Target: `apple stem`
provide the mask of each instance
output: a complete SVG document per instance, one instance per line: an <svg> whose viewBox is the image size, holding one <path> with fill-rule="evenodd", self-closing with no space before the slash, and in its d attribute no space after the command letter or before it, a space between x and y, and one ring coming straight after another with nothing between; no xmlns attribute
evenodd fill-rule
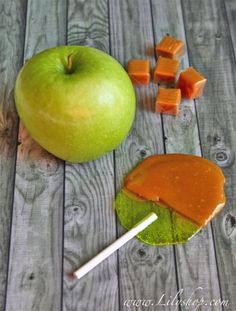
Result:
<svg viewBox="0 0 236 311"><path fill-rule="evenodd" d="M72 54L69 54L67 58L67 73L72 73Z"/></svg>

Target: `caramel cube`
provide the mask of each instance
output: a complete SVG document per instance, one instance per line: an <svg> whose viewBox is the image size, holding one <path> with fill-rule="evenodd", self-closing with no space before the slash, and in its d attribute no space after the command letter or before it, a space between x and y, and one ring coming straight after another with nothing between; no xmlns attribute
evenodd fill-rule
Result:
<svg viewBox="0 0 236 311"><path fill-rule="evenodd" d="M170 36L165 36L161 41L155 48L157 55L162 56L169 58L176 58L180 56L184 53L184 45L183 41Z"/></svg>
<svg viewBox="0 0 236 311"><path fill-rule="evenodd" d="M154 71L154 81L156 82L163 81L169 83L174 83L176 78L176 76L180 63L179 61L163 57L159 57Z"/></svg>
<svg viewBox="0 0 236 311"><path fill-rule="evenodd" d="M177 115L179 111L179 107L181 99L181 91L180 89L176 89L168 88L170 89L160 87L158 90L158 92L156 100L156 110L161 113L171 114L173 115Z"/></svg>
<svg viewBox="0 0 236 311"><path fill-rule="evenodd" d="M181 90L182 96L188 99L194 99L200 97L202 94L206 83L206 79L197 72L193 67L188 67L185 71L181 72L181 73L178 80L178 86Z"/></svg>
<svg viewBox="0 0 236 311"><path fill-rule="evenodd" d="M150 64L149 60L148 60L133 59L128 61L128 74L132 82L137 85L145 85L149 83L150 81Z"/></svg>

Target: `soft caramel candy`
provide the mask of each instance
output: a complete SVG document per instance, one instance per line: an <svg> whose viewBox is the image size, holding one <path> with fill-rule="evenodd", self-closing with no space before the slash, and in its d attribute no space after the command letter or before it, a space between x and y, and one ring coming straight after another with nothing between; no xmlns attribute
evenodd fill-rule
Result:
<svg viewBox="0 0 236 311"><path fill-rule="evenodd" d="M180 89L174 89L170 88L170 89L159 87L156 102L156 110L161 113L171 114L173 115L177 115L179 111L179 106L181 99L181 93Z"/></svg>
<svg viewBox="0 0 236 311"><path fill-rule="evenodd" d="M176 58L180 56L184 53L184 45L183 41L170 36L165 36L161 41L155 48L157 55L162 56L169 58Z"/></svg>
<svg viewBox="0 0 236 311"><path fill-rule="evenodd" d="M201 227L205 225L211 220L214 215L222 209L225 203L224 185L225 179L221 169L212 162L206 159L196 156L180 154L170 154L166 155L159 155L148 157L131 172L125 179L125 188L129 191L141 198L146 200L153 201L166 207L187 218L196 224Z"/></svg>
<svg viewBox="0 0 236 311"><path fill-rule="evenodd" d="M206 79L197 72L193 67L189 67L184 71L180 74L177 85L181 89L182 97L184 97L188 99L194 99L200 97L202 94L206 83Z"/></svg>
<svg viewBox="0 0 236 311"><path fill-rule="evenodd" d="M167 83L174 83L176 79L176 76L180 63L179 61L163 57L159 57L154 71L154 81L156 82L163 81Z"/></svg>
<svg viewBox="0 0 236 311"><path fill-rule="evenodd" d="M149 60L148 60L133 59L128 61L128 74L131 80L134 84L141 85L145 85L149 83L150 81L150 64Z"/></svg>

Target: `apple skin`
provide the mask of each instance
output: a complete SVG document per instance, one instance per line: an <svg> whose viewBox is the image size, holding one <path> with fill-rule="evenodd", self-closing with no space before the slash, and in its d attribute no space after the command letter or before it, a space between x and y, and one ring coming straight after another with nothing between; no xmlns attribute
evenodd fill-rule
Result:
<svg viewBox="0 0 236 311"><path fill-rule="evenodd" d="M23 124L35 141L48 151L59 158L71 162L83 162L95 159L109 152L118 146L126 136L131 127L135 113L135 95L133 86L125 70L116 60L107 54L95 48L84 46L57 46L37 54L27 61L18 74L15 87L15 99L17 111ZM71 61L71 69L69 64Z"/></svg>

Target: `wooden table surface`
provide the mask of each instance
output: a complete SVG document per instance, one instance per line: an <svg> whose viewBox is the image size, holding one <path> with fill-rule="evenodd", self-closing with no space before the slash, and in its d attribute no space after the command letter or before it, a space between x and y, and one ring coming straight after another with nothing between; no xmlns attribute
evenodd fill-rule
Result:
<svg viewBox="0 0 236 311"><path fill-rule="evenodd" d="M235 74L236 34L236 0L99 0L0 0L0 310L14 311L43 310L88 311L143 310L236 310L236 166L235 159L236 137L236 78ZM13 92L16 75L24 62L34 54L46 48L57 45L91 45L109 53L125 66L129 58L149 58L153 67L155 63L154 46L166 33L183 39L187 45L187 52L182 60L182 68L192 65L208 79L204 95L198 101L182 101L180 114L176 117L154 113L154 103L158 85L152 83L148 86L136 88L137 110L133 127L125 141L114 151L95 161L84 164L65 163L44 151L34 142L21 125L15 110ZM226 186L227 204L223 211L203 230L186 245L159 247L148 246L134 239L111 257L79 281L70 281L64 275L91 258L123 232L112 206L116 193L121 189L123 176L148 154L183 153L201 155L213 161L221 167L227 179ZM204 301L204 305L177 306L175 295L179 292L180 299Z"/></svg>

